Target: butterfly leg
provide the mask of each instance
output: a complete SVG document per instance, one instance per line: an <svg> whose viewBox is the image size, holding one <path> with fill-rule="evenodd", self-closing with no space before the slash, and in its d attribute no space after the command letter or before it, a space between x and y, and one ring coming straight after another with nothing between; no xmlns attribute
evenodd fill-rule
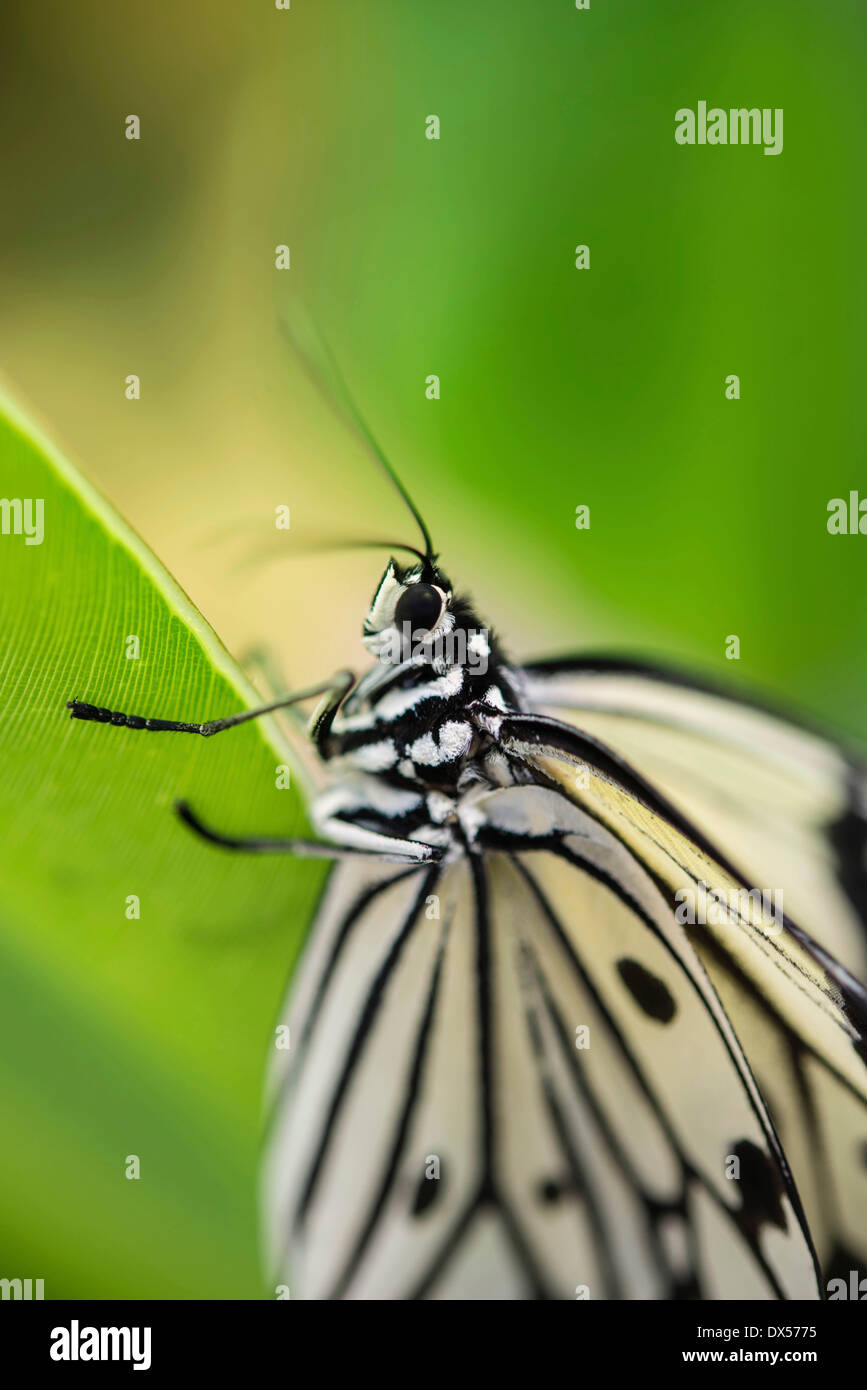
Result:
<svg viewBox="0 0 867 1390"><path fill-rule="evenodd" d="M208 737L264 715L320 695L328 696L316 717L315 731L327 719L326 735L337 709L354 682L353 673L344 670L328 681L284 697L262 706L222 718L199 723L150 718L113 711L76 700L67 702L71 718L154 732L185 732Z"/></svg>
<svg viewBox="0 0 867 1390"><path fill-rule="evenodd" d="M346 822L335 822L337 833L334 844L297 838L245 837L228 836L216 831L204 823L186 802L176 802L175 810L187 826L203 839L222 848L242 852L266 854L289 854L297 857L335 859L361 855L404 864L430 863L440 857L439 851L429 846L363 831L361 843L351 836L349 842L339 843L340 827L346 827Z"/></svg>
<svg viewBox="0 0 867 1390"><path fill-rule="evenodd" d="M439 858L451 839L443 829L431 823L425 799L419 791L399 789L383 783L379 776L348 770L316 797L310 810L316 832L330 842L379 856L391 856L396 853L416 863L431 862Z"/></svg>

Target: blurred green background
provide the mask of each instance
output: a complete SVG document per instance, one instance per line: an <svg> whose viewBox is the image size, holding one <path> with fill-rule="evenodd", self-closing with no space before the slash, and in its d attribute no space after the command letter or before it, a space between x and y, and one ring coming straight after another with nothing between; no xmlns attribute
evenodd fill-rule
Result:
<svg viewBox="0 0 867 1390"><path fill-rule="evenodd" d="M866 329L863 156L867 14L860 0L688 0L509 3L492 0L292 0L291 10L199 0L134 9L103 3L29 5L6 0L0 48L0 325L4 379L158 554L235 654L267 642L294 685L362 660L358 630L380 557L302 555L305 543L358 533L416 539L398 502L287 347L277 321L303 299L332 345L365 415L424 511L452 579L468 589L516 656L601 647L674 660L772 694L862 741L867 657L866 539L827 534L827 501L866 486L863 370ZM223 1175L232 1213L213 1213L221 1237L197 1254L195 1225L177 1224L183 1291L258 1296L253 1208L259 1094L252 1082L207 1121L235 1144ZM674 111L704 98L710 105L784 108L784 152L675 145ZM99 1245L58 1251L56 1291L110 1296L124 1267L123 1293L176 1295L179 1280L170 1269L138 1268L133 1240L107 1265ZM233 1040L252 1079L283 982L240 920L237 947L264 1022ZM291 506L286 563L273 562L275 505ZM179 1146L173 1165L179 1194L196 1190L196 1164ZM127 374L141 376L141 400L124 399ZM591 269L575 270L576 244L590 245ZM291 270L275 269L274 248L291 246ZM129 113L141 117L141 140L123 138ZM590 506L591 529L575 530L576 505ZM728 635L740 636L741 660L724 660ZM440 376L441 400L425 399L426 376ZM440 141L424 138L427 115L440 116ZM725 400L728 374L740 376L741 400ZM10 1177L0 1208L17 1200ZM89 1085L83 1057L73 1084Z"/></svg>

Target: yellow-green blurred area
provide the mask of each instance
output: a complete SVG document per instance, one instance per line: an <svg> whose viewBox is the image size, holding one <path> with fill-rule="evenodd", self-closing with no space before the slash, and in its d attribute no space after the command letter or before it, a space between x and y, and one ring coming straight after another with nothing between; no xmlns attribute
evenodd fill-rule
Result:
<svg viewBox="0 0 867 1390"><path fill-rule="evenodd" d="M279 326L303 302L332 346L361 409L425 514L446 568L517 656L600 648L672 660L778 696L858 740L867 730L862 692L867 671L867 537L828 535L828 500L867 488L863 370L867 316L864 257L867 12L860 0L595 0L582 12L569 0L292 0L291 8L200 0L142 5L7 1L0 24L0 335L4 380L151 546L236 655L265 643L299 686L363 658L357 633L381 564L377 553L303 554L312 543L361 535L416 541L411 520L340 416L321 398ZM768 158L759 147L680 147L674 141L674 111L703 101L723 107L784 108L784 152ZM238 1216L231 1239L207 1253L213 1282L237 1292ZM275 531L275 507L291 507L291 531ZM576 245L590 246L590 269L575 269ZM289 245L291 269L275 268L275 247ZM728 375L740 376L741 399L725 399ZM140 117L141 139L124 138L128 115ZM246 1246L243 1289L258 1293ZM590 507L590 529L575 529L576 506ZM256 1175L249 1169L239 1203L246 1212ZM128 375L140 377L141 399L124 397ZM424 138L428 116L439 116L440 140ZM724 659L730 636L740 637L740 661ZM168 1275L140 1291L177 1291ZM440 378L440 400L426 398L427 377Z"/></svg>
<svg viewBox="0 0 867 1390"><path fill-rule="evenodd" d="M370 554L243 567L249 555L274 544L274 506L292 506L292 542L364 532L413 539L412 528L372 466L318 397L277 326L301 297L326 333L369 421L425 510L448 565L519 653L603 644L674 655L782 693L858 732L866 662L864 541L826 533L827 500L864 485L865 187L862 179L867 15L858 0L592 4L390 3L156 4L139 9L91 1L80 6L6 4L2 50L2 334L6 375L160 555L234 650L265 638L279 648L293 680L360 658L355 634L380 560ZM673 112L698 102L785 108L785 149L677 147ZM740 665L723 660L727 635L741 636ZM591 530L575 531L575 505L591 506ZM274 269L275 245L291 246L291 270ZM590 271L574 269L576 244L591 246ZM123 138L127 114L141 117L141 141ZM124 399L127 374L141 376L141 400ZM741 376L741 400L724 399L727 374ZM425 399L425 377L440 375L441 400ZM425 139L427 115L440 116L441 140Z"/></svg>

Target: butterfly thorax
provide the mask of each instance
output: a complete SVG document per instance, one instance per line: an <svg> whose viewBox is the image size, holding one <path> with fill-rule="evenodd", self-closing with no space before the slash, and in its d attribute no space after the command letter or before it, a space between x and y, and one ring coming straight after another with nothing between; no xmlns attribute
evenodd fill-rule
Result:
<svg viewBox="0 0 867 1390"><path fill-rule="evenodd" d="M504 658L495 637L467 602L455 596L444 574L419 566L402 573L392 560L376 592L362 632L365 646L377 658L344 702L333 721L327 751L331 785L316 809L319 823L334 816L372 831L422 836L429 841L428 827L453 823L458 801L478 787L510 785L515 779L514 769L476 718L479 709L504 712L524 709L519 680ZM449 835L445 829L436 837L442 843Z"/></svg>
<svg viewBox="0 0 867 1390"><path fill-rule="evenodd" d="M480 774L491 745L489 735L479 732L469 713L480 705L503 711L522 708L513 673L504 665L485 663L484 673L458 663L439 673L429 664L420 665L383 680L383 668L378 666L369 671L333 722L333 755L342 767L382 776L393 782L426 787L458 787L472 774Z"/></svg>

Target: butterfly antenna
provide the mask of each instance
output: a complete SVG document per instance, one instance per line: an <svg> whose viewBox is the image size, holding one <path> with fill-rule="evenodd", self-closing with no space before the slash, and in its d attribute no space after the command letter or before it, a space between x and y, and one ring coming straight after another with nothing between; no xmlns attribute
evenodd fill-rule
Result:
<svg viewBox="0 0 867 1390"><path fill-rule="evenodd" d="M294 557L301 555L359 549L384 549L392 551L405 551L414 555L424 564L430 563L431 557L416 547L405 543L387 540L338 538L333 540L323 539L312 541L293 542L289 552L284 540L266 547L260 542L233 567L237 570L245 570L256 564L278 559L285 559L290 555ZM233 525L232 530L234 535L237 531L237 527Z"/></svg>
<svg viewBox="0 0 867 1390"><path fill-rule="evenodd" d="M433 563L435 556L431 536L419 510L363 418L332 352L322 333L314 327L309 315L305 313L307 332L312 342L306 345L301 341L299 316L292 325L283 315L279 315L279 323L290 344L300 358L311 379L326 401L336 397L373 453L381 468L396 490L416 522L424 542L424 554L407 545L399 547L419 554L423 561ZM315 364L314 356L317 351L328 367L331 378L330 383Z"/></svg>

